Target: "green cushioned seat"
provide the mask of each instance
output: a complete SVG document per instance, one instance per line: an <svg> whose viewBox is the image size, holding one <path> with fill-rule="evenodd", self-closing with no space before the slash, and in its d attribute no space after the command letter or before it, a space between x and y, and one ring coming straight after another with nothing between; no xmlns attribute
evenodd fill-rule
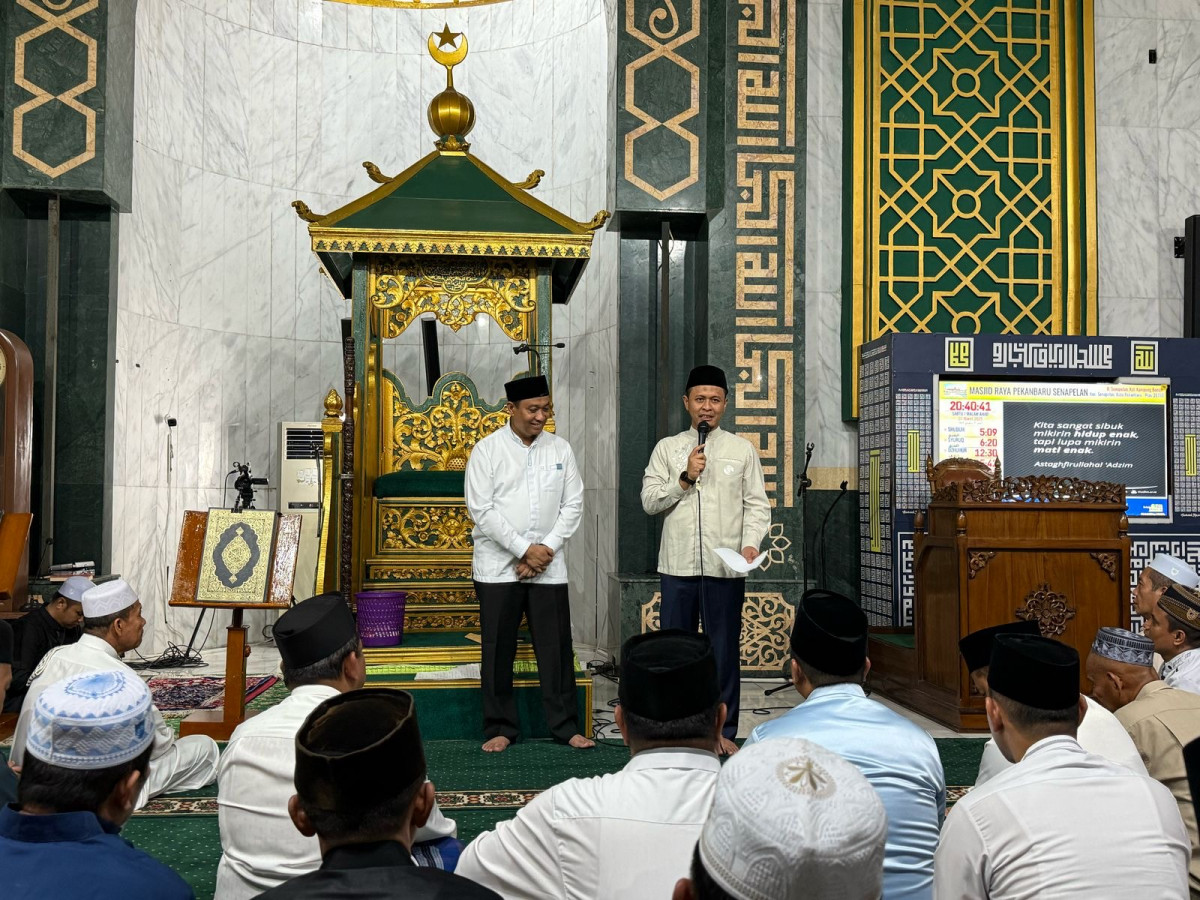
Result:
<svg viewBox="0 0 1200 900"><path fill-rule="evenodd" d="M465 471L417 471L403 470L388 473L375 479L373 493L376 498L446 497L462 498L464 494Z"/></svg>

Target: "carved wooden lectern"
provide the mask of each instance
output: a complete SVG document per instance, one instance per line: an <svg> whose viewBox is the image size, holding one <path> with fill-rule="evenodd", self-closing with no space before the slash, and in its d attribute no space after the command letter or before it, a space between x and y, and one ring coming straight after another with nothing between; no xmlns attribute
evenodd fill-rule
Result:
<svg viewBox="0 0 1200 900"><path fill-rule="evenodd" d="M1082 666L1099 626L1130 627L1129 545L1124 485L1049 477L935 481L927 513L917 516L914 550L915 600L913 614L918 668L914 693L907 698L921 712L956 729L987 728L982 697L974 690L957 648L961 637L975 630L1020 619L1036 621L1044 636L1056 638L1078 649L1081 659L1081 691L1086 689Z"/></svg>

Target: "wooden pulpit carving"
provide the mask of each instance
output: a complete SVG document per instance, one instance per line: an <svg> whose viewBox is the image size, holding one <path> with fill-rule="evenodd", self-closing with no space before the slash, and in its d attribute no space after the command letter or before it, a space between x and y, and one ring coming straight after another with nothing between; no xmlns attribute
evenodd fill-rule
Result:
<svg viewBox="0 0 1200 900"><path fill-rule="evenodd" d="M0 407L0 556L0 612L12 612L24 603L27 591L29 560L27 544L32 517L30 503L32 459L32 426L33 362L29 349L15 334L0 329L0 385L4 399Z"/></svg>

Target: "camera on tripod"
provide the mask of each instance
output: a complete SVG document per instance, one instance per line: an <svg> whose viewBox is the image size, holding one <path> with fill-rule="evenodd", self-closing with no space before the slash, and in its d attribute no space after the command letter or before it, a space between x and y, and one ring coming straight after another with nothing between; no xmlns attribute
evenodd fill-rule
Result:
<svg viewBox="0 0 1200 900"><path fill-rule="evenodd" d="M255 485L268 485L268 479L261 477L252 477L250 464L246 463L241 463L234 461L232 470L239 473L234 485L238 495L231 511L236 512L255 508Z"/></svg>

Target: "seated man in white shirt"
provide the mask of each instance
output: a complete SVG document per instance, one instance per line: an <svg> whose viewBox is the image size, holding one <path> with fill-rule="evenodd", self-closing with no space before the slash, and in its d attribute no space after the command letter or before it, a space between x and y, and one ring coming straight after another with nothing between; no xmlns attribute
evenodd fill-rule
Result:
<svg viewBox="0 0 1200 900"><path fill-rule="evenodd" d="M760 900L878 900L883 890L883 863L887 830L886 810L873 787L857 767L828 749L799 738L782 738L748 746L721 769L712 806L693 856L691 877L677 882L672 900Z"/></svg>
<svg viewBox="0 0 1200 900"><path fill-rule="evenodd" d="M11 758L14 765L21 765L38 695L50 685L74 676L90 672L116 670L139 677L121 658L141 644L145 626L140 600L127 582L118 578L89 588L82 596L83 634L77 642L56 647L44 656L32 675L14 736ZM157 707L151 707L155 731L148 773L142 781L136 807L140 808L159 794L200 788L212 783L216 777L219 750L213 739L202 734L177 738L173 729L167 725Z"/></svg>
<svg viewBox="0 0 1200 900"><path fill-rule="evenodd" d="M294 793L295 737L309 714L324 700L364 687L366 670L354 617L339 594L327 594L309 598L283 613L272 628L280 654L283 678L291 694L277 705L245 720L233 733L221 758L218 777L218 807L222 854L218 865L215 900L244 900L318 868L322 862L318 839L297 832L289 815L288 802ZM426 842L455 837L455 822L445 818L434 803L428 822L417 831L416 841ZM458 841L440 847L456 858ZM420 846L413 846L414 855L422 857Z"/></svg>
<svg viewBox="0 0 1200 900"><path fill-rule="evenodd" d="M961 798L948 815L935 858L934 900L1001 900L1036 897L1042 900L1091 897L1109 900L1182 900L1188 896L1189 839L1171 791L1152 779L1083 750L1074 736L1085 705L1079 694L1079 656L1073 648L1045 637L1009 634L995 638L989 669L985 708L991 732L1004 756L1015 764Z"/></svg>
<svg viewBox="0 0 1200 900"><path fill-rule="evenodd" d="M1084 695L1086 712L1078 727L1077 739L1083 749L1125 766L1137 774L1148 774L1137 748L1124 727L1110 711L1093 698ZM994 639L1001 634L1017 634L1040 635L1038 623L1030 621L1017 621L975 631L960 640L959 647L973 684L980 694L986 696L988 670ZM989 739L984 747L975 784L977 788L1012 765L1001 753L994 739Z"/></svg>
<svg viewBox="0 0 1200 900"><path fill-rule="evenodd" d="M1159 677L1170 687L1200 694L1200 592L1173 581L1163 592L1145 622L1145 635L1152 640L1154 649L1163 659Z"/></svg>
<svg viewBox="0 0 1200 900"><path fill-rule="evenodd" d="M540 794L512 819L477 837L464 851L456 871L510 899L587 897L597 900L638 897L668 897L676 881L687 874L692 852L710 807L720 765L716 750L727 711L720 698L715 658L708 637L672 629L635 636L623 645L616 721L633 757L620 772L599 777L570 779Z"/></svg>

